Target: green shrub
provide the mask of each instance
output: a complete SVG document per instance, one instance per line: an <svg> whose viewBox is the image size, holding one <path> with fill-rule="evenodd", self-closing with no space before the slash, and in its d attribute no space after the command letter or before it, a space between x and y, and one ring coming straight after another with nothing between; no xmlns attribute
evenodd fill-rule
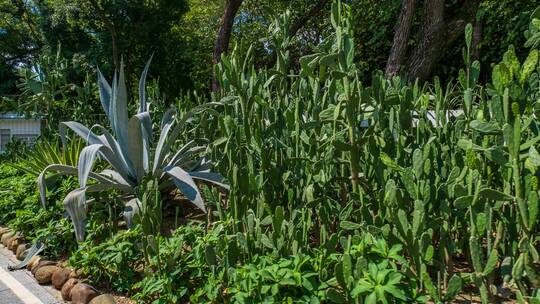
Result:
<svg viewBox="0 0 540 304"><path fill-rule="evenodd" d="M69 264L73 267L78 269L82 269L84 274L88 276L89 281L98 286L102 286L109 287L122 292L130 292L134 283L141 279L141 271L143 267L143 258L140 241L140 228L127 231L120 231L111 238L97 244L95 240L88 240L80 244L79 248L73 252L69 260Z"/></svg>

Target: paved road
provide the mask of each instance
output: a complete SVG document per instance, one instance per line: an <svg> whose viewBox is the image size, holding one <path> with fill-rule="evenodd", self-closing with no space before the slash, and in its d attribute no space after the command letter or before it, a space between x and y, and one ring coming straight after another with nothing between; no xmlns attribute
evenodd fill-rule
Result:
<svg viewBox="0 0 540 304"><path fill-rule="evenodd" d="M39 285L27 270L21 270L10 272L7 268L8 265L15 265L17 261L12 253L0 244L0 304L51 304L64 303L58 299L58 292L51 288L51 287Z"/></svg>

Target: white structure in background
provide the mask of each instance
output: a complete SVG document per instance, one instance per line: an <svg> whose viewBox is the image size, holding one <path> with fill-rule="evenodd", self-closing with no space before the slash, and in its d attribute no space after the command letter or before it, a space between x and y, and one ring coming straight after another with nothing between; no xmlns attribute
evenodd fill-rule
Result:
<svg viewBox="0 0 540 304"><path fill-rule="evenodd" d="M6 145L13 140L17 140L30 145L34 144L41 131L42 118L27 118L26 116L15 113L7 112L9 113L0 113L0 153L4 153L6 150Z"/></svg>

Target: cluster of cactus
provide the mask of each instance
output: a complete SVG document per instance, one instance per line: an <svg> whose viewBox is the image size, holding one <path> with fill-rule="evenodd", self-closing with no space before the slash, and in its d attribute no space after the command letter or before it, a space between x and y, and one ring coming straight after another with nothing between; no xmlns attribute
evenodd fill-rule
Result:
<svg viewBox="0 0 540 304"><path fill-rule="evenodd" d="M538 301L539 278L537 273L538 191L540 124L537 119L540 107L538 50L533 49L521 65L512 48L505 54L502 61L493 68L491 84L483 87L478 84L480 64L470 60L471 26L466 28L465 69L460 72L457 83L450 83L445 87L436 79L429 85L411 84L401 78L386 79L379 73L374 73L369 83L354 63L354 44L349 31L348 7L338 2L332 5L332 31L320 43L313 54L300 58L297 72L287 48L292 41L287 35L287 15L272 23L268 47L276 52L276 66L271 69L256 70L252 52L236 48L216 70L221 87L218 97L223 105L218 116L202 114L190 123L198 123L197 134L211 140L210 151L219 171L224 172L231 186L226 208L218 203L211 206L220 221L230 221L229 238L220 242L232 252L230 262L265 254L286 256L313 251L328 258L340 252L340 259L331 263L322 257L318 265L319 277L329 281L328 297L338 302L365 302L371 294L354 291L360 281L390 264L369 266L349 254L350 240L365 233L373 233L387 240L389 244L403 246L404 260L395 262L397 271L416 283L407 295L410 302L412 295L427 295L435 302L451 301L467 285L475 286L484 304L495 301L502 288L515 288L517 301ZM470 266L464 271L455 269L458 262ZM407 302L396 295L391 296L393 302Z"/></svg>

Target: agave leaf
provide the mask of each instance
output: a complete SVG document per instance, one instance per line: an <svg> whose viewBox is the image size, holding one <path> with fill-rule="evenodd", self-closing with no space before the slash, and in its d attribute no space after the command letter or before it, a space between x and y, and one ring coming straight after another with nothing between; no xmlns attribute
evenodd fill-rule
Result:
<svg viewBox="0 0 540 304"><path fill-rule="evenodd" d="M134 198L129 201L126 204L124 208L123 215L126 221L127 225L130 229L134 227L135 223L134 219L135 215L139 213L141 208L141 203L138 198Z"/></svg>
<svg viewBox="0 0 540 304"><path fill-rule="evenodd" d="M66 133L66 128L69 128L85 141L90 144L100 143L99 137L85 126L77 122L73 121L69 121L67 122L63 122L59 124L59 130L62 141L65 146L66 137L65 135Z"/></svg>
<svg viewBox="0 0 540 304"><path fill-rule="evenodd" d="M8 266L8 270L13 271L22 269L27 266L31 259L38 254L42 252L45 248L46 247L44 243L40 241L36 241L36 243L35 241L29 250L25 258L25 259L18 264L14 266Z"/></svg>
<svg viewBox="0 0 540 304"><path fill-rule="evenodd" d="M124 64L123 61L121 63L118 82L118 89L117 93L113 97L115 100L115 107L112 114L115 116L115 133L117 137L119 143L122 150L127 151L128 139L128 123L127 98L127 88L125 82Z"/></svg>
<svg viewBox="0 0 540 304"><path fill-rule="evenodd" d="M146 137L146 133L143 129L141 120L135 115L130 119L128 129L128 152L138 183L142 180L145 174L145 169L148 165L148 141Z"/></svg>
<svg viewBox="0 0 540 304"><path fill-rule="evenodd" d="M180 148L170 160L168 164L169 166L173 166L178 165L179 161L186 158L190 157L191 155L200 151L206 147L195 147L193 146L197 143L193 140L192 140Z"/></svg>
<svg viewBox="0 0 540 304"><path fill-rule="evenodd" d="M112 150L113 155L115 155L117 159L117 163L118 167L114 167L124 178L127 181L132 185L134 185L130 176L135 177L135 173L132 165L128 157L127 152L122 150L119 144L113 136L109 133L107 129L99 125L94 126L101 130L103 138L100 137L100 143L103 144ZM109 160L105 155L101 155L109 162L112 166L112 160Z"/></svg>
<svg viewBox="0 0 540 304"><path fill-rule="evenodd" d="M148 111L148 108L146 104L146 95L145 86L147 74L154 54L153 53L150 57L150 58L146 64L139 81L139 94L140 104L139 113L142 113Z"/></svg>
<svg viewBox="0 0 540 304"><path fill-rule="evenodd" d="M115 112L117 100L115 96L117 95L118 89L118 80L117 71L115 70L112 83L112 90L111 101L109 105L109 112L108 116L111 128L115 133L117 129L116 124L116 117Z"/></svg>
<svg viewBox="0 0 540 304"><path fill-rule="evenodd" d="M86 192L96 192L103 191L112 187L110 184L94 184L94 185L82 187L74 190L67 194L63 202L64 207L68 213L74 225L75 233L77 241L80 242L84 241L85 235L85 228L87 215L86 202Z"/></svg>
<svg viewBox="0 0 540 304"><path fill-rule="evenodd" d="M199 171L203 171L208 172L212 166L213 164L210 160L206 158L203 158L193 162L195 163L190 167L189 168L188 163L184 165L187 167L188 167L190 172Z"/></svg>
<svg viewBox="0 0 540 304"><path fill-rule="evenodd" d="M46 208L46 183L47 185L46 173L50 171L55 171L65 175L71 175L75 176L78 174L78 170L76 167L65 165L57 164L53 164L46 167L40 174L37 179L37 183L40 194L40 200L44 208ZM89 175L92 178L102 183L115 183L107 178L96 173L90 172Z"/></svg>
<svg viewBox="0 0 540 304"><path fill-rule="evenodd" d="M178 153L174 156L169 164L172 166L182 166L186 163L191 160L192 155L199 153L207 149L206 148L205 146L198 146L196 147L190 148L189 150L179 155L178 154ZM196 164L198 165L201 163L199 162Z"/></svg>
<svg viewBox="0 0 540 304"><path fill-rule="evenodd" d="M162 167L162 163L165 156L171 149L172 146L182 131L184 125L188 120L190 118L199 113L209 109L213 107L222 105L222 103L216 102L211 102L200 105L185 113L180 120L176 125L172 133L159 151L156 149L156 157L159 161L154 163L154 169L153 171L156 176L160 175L156 173L156 168ZM163 136L163 129L161 134ZM169 132L168 128L166 133ZM167 134L164 135L167 136ZM158 145L159 148L159 142Z"/></svg>
<svg viewBox="0 0 540 304"><path fill-rule="evenodd" d="M150 144L153 138L152 121L151 117L149 112L145 112L134 115L140 122L142 129L142 135L144 147L143 152L143 166L145 173L149 173Z"/></svg>
<svg viewBox="0 0 540 304"><path fill-rule="evenodd" d="M111 87L104 77L98 67L97 71L98 77L98 83L100 99L103 108L107 116L109 116L109 113L111 97L112 90Z"/></svg>
<svg viewBox="0 0 540 304"><path fill-rule="evenodd" d="M165 142L167 139L168 134L174 122L174 116L176 113L176 109L169 109L164 115L162 120L160 137L157 144L154 157L153 169L152 171L155 177L161 175L161 166L167 152L164 148Z"/></svg>
<svg viewBox="0 0 540 304"><path fill-rule="evenodd" d="M194 172L189 172L189 175L194 179L205 181L217 186L223 189L228 191L230 190L230 186L224 183L224 177L217 173L212 172L208 172L196 171Z"/></svg>
<svg viewBox="0 0 540 304"><path fill-rule="evenodd" d="M88 175L91 171L94 162L100 151L104 156L115 169L119 170L122 166L121 162L111 149L105 145L101 144L94 144L86 147L82 150L80 156L79 155L78 170L79 184L83 187L85 186L87 181Z"/></svg>
<svg viewBox="0 0 540 304"><path fill-rule="evenodd" d="M172 179L177 188L193 203L205 213L206 211L202 197L197 186L188 172L179 167L165 167L164 171L171 176Z"/></svg>
<svg viewBox="0 0 540 304"><path fill-rule="evenodd" d="M81 151L78 163L78 175L79 183L81 187L85 187L87 183L87 180L99 151L101 148L105 148L105 145L95 144L86 147Z"/></svg>
<svg viewBox="0 0 540 304"><path fill-rule="evenodd" d="M121 185L124 185L131 188L131 185L123 178L121 174L120 174L116 171L110 169L106 169L99 173L99 174L110 178L116 182Z"/></svg>

